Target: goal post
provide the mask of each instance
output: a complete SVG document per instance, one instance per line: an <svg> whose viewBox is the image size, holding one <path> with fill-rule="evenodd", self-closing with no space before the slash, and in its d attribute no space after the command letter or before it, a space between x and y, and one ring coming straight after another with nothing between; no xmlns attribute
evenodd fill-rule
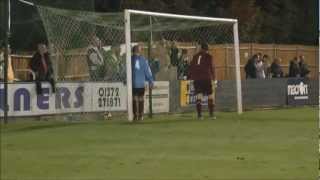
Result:
<svg viewBox="0 0 320 180"><path fill-rule="evenodd" d="M243 110L242 109L242 94L241 81L240 60L239 43L238 24L238 20L234 19L218 18L207 17L195 16L184 15L164 13L151 12L145 11L127 9L124 11L125 23L125 32L126 36L125 41L127 50L127 54L126 58L127 66L129 68L131 65L131 46L132 42L131 35L134 30L131 25L134 20L131 16L137 15L149 17L151 23L151 17L156 17L172 19L178 19L181 24L184 20L186 21L191 20L193 21L210 22L227 24L231 24L233 28L233 39L235 66L236 94L237 98L237 110L238 114L242 114ZM127 68L127 72L128 104L128 118L131 122L133 118L132 105L132 88L131 69L128 69ZM152 25L150 22L150 32L151 30L150 36L152 36ZM203 25L199 25L199 27L203 27ZM162 30L165 31L167 30ZM206 37L209 38L211 37Z"/></svg>
<svg viewBox="0 0 320 180"><path fill-rule="evenodd" d="M45 114L51 113L59 116L69 114L76 119L85 118L87 114L100 116L110 112L114 115L126 116L129 121L133 121L132 72L131 58L133 45L141 44L143 48L142 55L146 57L156 81L156 88L151 91L146 90L145 102L145 113L151 112L158 113L189 111L195 104L194 88L192 82L186 80L189 64L194 54L198 53L200 43L205 42L209 45L209 54L213 55L219 80L218 89L217 108L224 110L242 112L241 74L239 44L238 23L237 19L216 18L132 10L128 9L118 13L103 13L61 9L36 5L45 29L58 88L56 94L49 93L50 99L55 105L44 111L39 108L38 112ZM205 105L208 100L206 96L203 101Z"/></svg>
<svg viewBox="0 0 320 180"><path fill-rule="evenodd" d="M241 83L240 60L240 53L239 42L238 25L238 21L235 21L233 25L234 41L235 59L236 76L236 80L237 98L237 110L238 114L242 114L243 110L242 103L242 88Z"/></svg>
<svg viewBox="0 0 320 180"><path fill-rule="evenodd" d="M133 106L132 85L132 81L131 56L131 31L130 16L130 12L129 10L125 10L125 16L124 14L125 20L125 35L126 53L126 58L127 76L127 91L128 97L127 95L128 103L127 101L128 113L128 119L129 121L133 121Z"/></svg>

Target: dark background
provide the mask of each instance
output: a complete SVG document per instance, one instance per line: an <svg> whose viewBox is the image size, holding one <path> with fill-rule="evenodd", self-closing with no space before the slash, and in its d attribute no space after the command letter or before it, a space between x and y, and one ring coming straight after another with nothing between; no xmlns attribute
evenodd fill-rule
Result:
<svg viewBox="0 0 320 180"><path fill-rule="evenodd" d="M241 42L289 44L295 44L316 45L318 38L318 0L245 0L157 0L29 0L33 3L60 8L104 12L119 12L125 9L134 9L183 14L230 18L235 18L239 19L239 23L240 38ZM12 4L12 32L10 42L12 49L16 52L33 50L37 42L47 40L41 20L35 7L28 6L16 0L11 0ZM5 31L4 27L6 19L4 5L6 0L0 0L0 34L1 32L0 44L4 39Z"/></svg>

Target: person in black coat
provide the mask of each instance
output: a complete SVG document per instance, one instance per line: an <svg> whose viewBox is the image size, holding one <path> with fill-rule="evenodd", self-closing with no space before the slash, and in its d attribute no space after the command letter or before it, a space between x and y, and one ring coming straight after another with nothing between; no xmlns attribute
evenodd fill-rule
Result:
<svg viewBox="0 0 320 180"><path fill-rule="evenodd" d="M289 77L293 78L297 78L301 77L301 70L299 64L299 60L296 56L291 62L290 60L289 71Z"/></svg>
<svg viewBox="0 0 320 180"><path fill-rule="evenodd" d="M305 78L308 77L308 76L310 72L309 68L306 62L305 63L305 58L302 54L299 58L300 60L299 65L301 73L301 77Z"/></svg>
<svg viewBox="0 0 320 180"><path fill-rule="evenodd" d="M257 78L256 68L256 64L260 58L261 57L260 54L255 54L254 56L250 58L245 66L246 79L253 79Z"/></svg>
<svg viewBox="0 0 320 180"><path fill-rule="evenodd" d="M272 78L282 78L284 74L282 69L281 64L280 66L282 60L279 58L275 58L272 64L271 63L270 71Z"/></svg>
<svg viewBox="0 0 320 180"><path fill-rule="evenodd" d="M46 81L50 83L52 87L52 92L55 93L55 82L53 76L53 69L52 64L46 45L42 43L39 43L37 47L37 51L33 56L30 62L29 66L30 68L35 74L36 90L37 94L42 94L41 82Z"/></svg>

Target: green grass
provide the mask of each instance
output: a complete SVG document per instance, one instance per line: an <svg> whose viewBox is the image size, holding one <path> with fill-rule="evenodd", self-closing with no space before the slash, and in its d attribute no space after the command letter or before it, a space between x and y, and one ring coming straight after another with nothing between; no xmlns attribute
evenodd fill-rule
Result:
<svg viewBox="0 0 320 180"><path fill-rule="evenodd" d="M318 137L317 112L315 108L302 108L298 109L273 110L248 112L239 117L234 113L218 113L218 119L214 121L207 119L200 121L196 120L192 114L157 116L152 120L147 119L143 122L136 124L129 124L123 120L103 121L95 121L79 123L71 123L59 121L38 122L34 121L18 121L2 127L1 136L1 180L120 180L218 180L311 180L316 179L318 172Z"/></svg>

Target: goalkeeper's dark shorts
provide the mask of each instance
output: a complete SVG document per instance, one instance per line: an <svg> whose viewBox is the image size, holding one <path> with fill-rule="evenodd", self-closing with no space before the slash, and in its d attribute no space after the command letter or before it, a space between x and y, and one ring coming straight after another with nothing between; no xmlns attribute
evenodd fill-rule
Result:
<svg viewBox="0 0 320 180"><path fill-rule="evenodd" d="M206 95L211 95L213 93L213 89L212 82L211 80L194 80L194 84L195 94L201 94L199 93Z"/></svg>
<svg viewBox="0 0 320 180"><path fill-rule="evenodd" d="M144 96L145 92L145 88L133 88L133 92L132 90L133 96Z"/></svg>

